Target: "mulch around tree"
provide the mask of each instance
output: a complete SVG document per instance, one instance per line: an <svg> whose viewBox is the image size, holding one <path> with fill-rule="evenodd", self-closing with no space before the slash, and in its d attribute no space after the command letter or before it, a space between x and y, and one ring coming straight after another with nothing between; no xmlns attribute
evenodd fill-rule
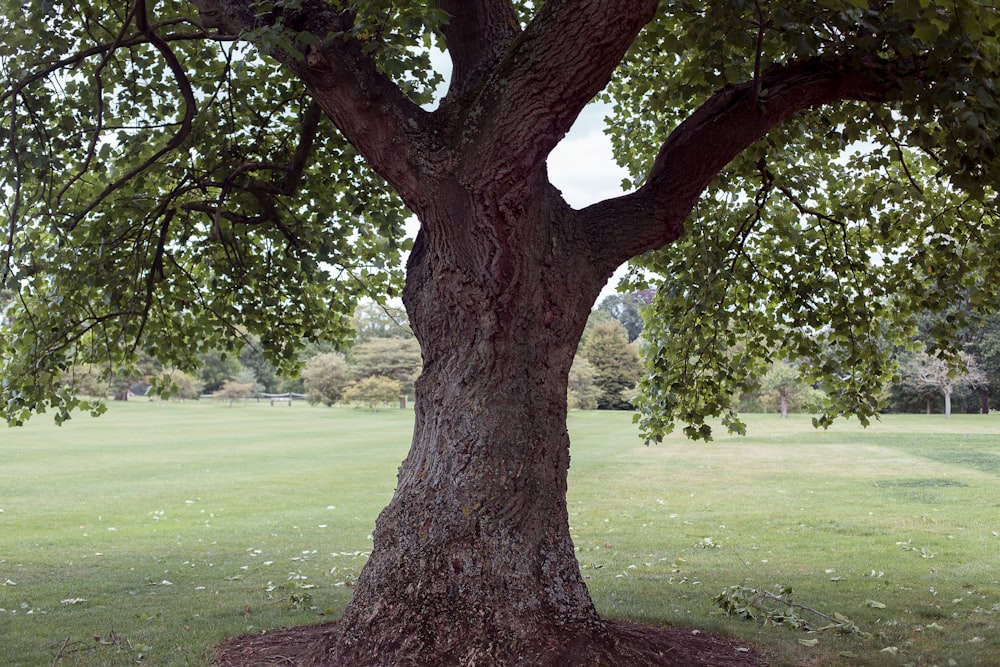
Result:
<svg viewBox="0 0 1000 667"><path fill-rule="evenodd" d="M629 660L631 667L746 667L765 667L768 660L762 653L745 642L705 632L683 628L646 626L634 623L608 621L607 626L616 633L620 642L628 646L636 661ZM336 622L285 629L224 640L217 648L213 661L214 667L266 667L303 665L311 648L327 639L335 632Z"/></svg>

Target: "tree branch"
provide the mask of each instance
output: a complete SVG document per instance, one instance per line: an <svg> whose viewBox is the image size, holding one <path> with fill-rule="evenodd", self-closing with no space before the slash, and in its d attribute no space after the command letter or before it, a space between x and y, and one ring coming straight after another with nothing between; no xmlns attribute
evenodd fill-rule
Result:
<svg viewBox="0 0 1000 667"><path fill-rule="evenodd" d="M123 185L152 166L163 156L181 146L193 128L194 119L197 114L197 104L192 86L182 65L167 42L154 31L149 22L145 0L136 0L134 13L136 26L142 36L160 53L176 81L183 100L183 114L177 131L165 145L140 164L111 183L86 207L73 216L69 229L71 230L104 200Z"/></svg>
<svg viewBox="0 0 1000 667"><path fill-rule="evenodd" d="M502 61L509 47L521 31L513 4L508 0L437 0L438 7L448 13L450 20L442 29L453 67L448 94L448 98L459 98L480 85L497 64Z"/></svg>
<svg viewBox="0 0 1000 667"><path fill-rule="evenodd" d="M421 210L429 196L421 177L428 161L434 161L434 150L430 146L429 114L410 100L390 78L378 70L373 56L352 32L355 16L348 10L340 11L323 0L304 0L299 8L258 16L250 0L191 0L199 10L203 27L219 29L224 35L235 36L281 22L281 28L289 31L302 46L301 54L275 49L269 54L290 68L304 83L318 104L344 136L366 159L373 169L389 182L413 210ZM300 40L302 35L311 35L314 46Z"/></svg>
<svg viewBox="0 0 1000 667"><path fill-rule="evenodd" d="M911 172L908 165L905 152L898 139L892 131L887 125L885 121L874 104L868 103L874 117L883 131L885 136L893 145L897 154L899 163L903 170L911 186L919 193L923 196L923 190L917 182Z"/></svg>
<svg viewBox="0 0 1000 667"><path fill-rule="evenodd" d="M662 247L681 236L684 221L709 183L731 160L782 121L806 109L841 101L887 102L898 94L900 81L920 74L918 63L911 61L888 62L871 58L862 59L818 57L769 68L755 81L726 87L715 94L670 134L658 153L645 184L631 195L592 206L581 212L585 220L594 227L594 238L599 247L616 249L615 258L619 264L646 251Z"/></svg>
<svg viewBox="0 0 1000 667"><path fill-rule="evenodd" d="M600 2L596 0L551 0L545 3L495 71L467 116L487 119L484 124L468 124L473 153L467 163L490 169L540 169L550 152L566 134L585 105L604 88L640 30L653 18L658 4L655 0L623 0ZM511 140L521 136L530 136L530 140ZM532 128L527 135L523 128Z"/></svg>

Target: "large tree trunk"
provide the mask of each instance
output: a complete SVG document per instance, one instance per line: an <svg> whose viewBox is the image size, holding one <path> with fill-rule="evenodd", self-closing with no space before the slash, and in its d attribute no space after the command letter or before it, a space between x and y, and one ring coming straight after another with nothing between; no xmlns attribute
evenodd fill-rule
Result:
<svg viewBox="0 0 1000 667"><path fill-rule="evenodd" d="M396 493L377 521L372 555L360 578L338 634L319 658L329 664L431 664L502 665L587 664L579 660L614 660L608 649L613 642L593 607L579 569L569 531L566 497L569 443L566 427L566 391L570 367L591 307L610 270L597 270L571 236L573 225L551 223L569 210L548 185L502 206L482 190L477 205L439 203L441 218L424 229L451 229L446 236L423 231L411 259L404 301L423 352L424 369L416 387L416 421L411 450L400 470ZM513 233L509 215L522 216L518 231ZM457 228L470 230L456 241Z"/></svg>

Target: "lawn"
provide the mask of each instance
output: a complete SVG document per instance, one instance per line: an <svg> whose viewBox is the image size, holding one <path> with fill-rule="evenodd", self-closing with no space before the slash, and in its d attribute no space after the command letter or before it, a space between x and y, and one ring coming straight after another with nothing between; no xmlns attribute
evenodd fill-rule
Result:
<svg viewBox="0 0 1000 667"><path fill-rule="evenodd" d="M673 438L659 446L644 448L627 413L576 412L569 417L573 444L569 510L578 557L599 610L606 616L734 634L773 654L773 665L1000 665L1000 416L891 416L865 430L850 422L817 433L805 417L750 416L747 438L722 438L706 445ZM224 637L334 618L342 611L368 550L374 518L393 492L396 470L408 447L412 411L371 412L339 408L134 402L114 405L100 420L80 417L57 429L44 414L22 429L3 430L0 448L0 657L8 665L136 665L205 665L214 642ZM836 618L849 618L857 633L799 631L723 615L712 599L731 585L771 591L790 587L794 602ZM796 606L793 615L819 628L829 622Z"/></svg>

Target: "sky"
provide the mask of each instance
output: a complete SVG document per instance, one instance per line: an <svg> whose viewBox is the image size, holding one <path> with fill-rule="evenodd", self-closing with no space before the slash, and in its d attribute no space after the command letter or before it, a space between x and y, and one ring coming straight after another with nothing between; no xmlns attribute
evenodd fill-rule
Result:
<svg viewBox="0 0 1000 667"><path fill-rule="evenodd" d="M550 155L548 162L550 180L561 190L566 201L575 208L580 208L599 201L622 194L621 182L627 175L626 171L614 163L611 142L603 133L605 116L607 112L606 105L595 103L585 108L569 133Z"/></svg>

